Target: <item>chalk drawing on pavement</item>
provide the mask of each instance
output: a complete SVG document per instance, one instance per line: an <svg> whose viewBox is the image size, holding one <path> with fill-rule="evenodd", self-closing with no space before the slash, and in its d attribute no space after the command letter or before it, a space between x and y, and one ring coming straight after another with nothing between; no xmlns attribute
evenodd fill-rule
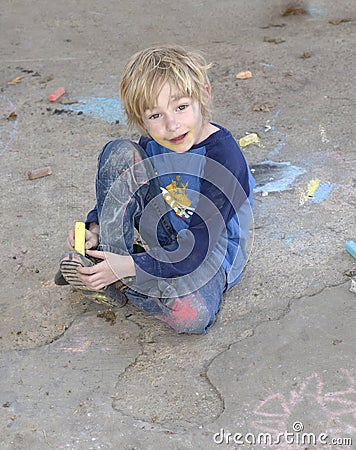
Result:
<svg viewBox="0 0 356 450"><path fill-rule="evenodd" d="M316 178L309 181L307 188L304 190L300 189L300 200L299 202L301 206L307 202L319 203L326 199L330 194L333 188L332 184L328 182L323 182Z"/></svg>
<svg viewBox="0 0 356 450"><path fill-rule="evenodd" d="M82 112L83 114L97 118L103 119L109 122L118 122L122 124L126 123L125 115L120 99L117 97L85 97L77 99L77 103L70 104L65 106L66 110L77 112Z"/></svg>
<svg viewBox="0 0 356 450"><path fill-rule="evenodd" d="M289 162L277 162L269 160L250 166L256 182L254 192L278 192L287 190L292 188L293 183L298 176L305 173L305 169L293 165Z"/></svg>
<svg viewBox="0 0 356 450"><path fill-rule="evenodd" d="M331 438L355 436L356 430L356 382L350 372L344 369L338 369L344 387L342 390L328 391L320 374L313 373L304 379L297 390L291 390L288 394L276 393L269 395L266 399L259 402L253 411L255 418L251 424L260 433L269 433L276 438L279 433L293 432L293 425L297 422L303 422L305 433L326 433ZM305 417L313 417L313 410L317 413L320 430L310 429ZM283 444L276 446L276 450L300 450L300 445ZM340 450L345 447L334 446L335 449Z"/></svg>

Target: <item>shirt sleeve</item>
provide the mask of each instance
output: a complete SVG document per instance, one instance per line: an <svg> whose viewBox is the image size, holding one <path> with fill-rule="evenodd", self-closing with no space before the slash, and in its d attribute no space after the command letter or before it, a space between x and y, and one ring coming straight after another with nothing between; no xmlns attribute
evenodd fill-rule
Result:
<svg viewBox="0 0 356 450"><path fill-rule="evenodd" d="M92 210L88 212L87 217L85 221L86 228L88 228L89 224L93 222L98 224L98 218L97 207L95 206Z"/></svg>
<svg viewBox="0 0 356 450"><path fill-rule="evenodd" d="M202 177L199 201L190 221L189 227L178 233L177 239L167 246L151 249L148 253L132 254L136 268L136 283L140 284L156 277L169 278L182 276L192 272L199 267L202 263L211 253L217 244L221 235L226 232L226 225L233 216L237 214L240 207L249 195L249 171L244 157L235 140L231 138L223 148L218 147L212 150L206 157L204 176Z"/></svg>

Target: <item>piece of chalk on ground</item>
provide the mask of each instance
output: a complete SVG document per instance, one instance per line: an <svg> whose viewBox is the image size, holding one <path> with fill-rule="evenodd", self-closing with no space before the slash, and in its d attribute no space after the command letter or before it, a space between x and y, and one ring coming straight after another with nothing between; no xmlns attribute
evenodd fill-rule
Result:
<svg viewBox="0 0 356 450"><path fill-rule="evenodd" d="M59 87L61 88L56 89L53 93L48 96L48 100L52 102L56 101L58 99L65 93L65 89L63 87Z"/></svg>
<svg viewBox="0 0 356 450"><path fill-rule="evenodd" d="M43 177L48 176L52 174L52 170L50 166L45 166L47 167L44 167L32 170L27 172L28 178L28 179L32 180Z"/></svg>
<svg viewBox="0 0 356 450"><path fill-rule="evenodd" d="M356 243L354 241L350 240L345 243L345 248L356 260Z"/></svg>

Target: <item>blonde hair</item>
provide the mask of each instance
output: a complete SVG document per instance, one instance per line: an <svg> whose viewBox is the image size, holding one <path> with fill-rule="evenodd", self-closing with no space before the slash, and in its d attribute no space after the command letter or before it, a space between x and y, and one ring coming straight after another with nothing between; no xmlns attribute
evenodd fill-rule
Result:
<svg viewBox="0 0 356 450"><path fill-rule="evenodd" d="M141 132L145 133L143 118L144 113L147 109L152 110L154 107L162 87L168 81L172 87L175 87L180 95L191 97L199 103L204 120L209 122L211 115L210 97L207 92L210 88L210 82L206 72L211 66L199 52L190 51L178 46L154 46L141 51L133 55L127 63L124 69L120 84L120 95L129 126L136 126Z"/></svg>

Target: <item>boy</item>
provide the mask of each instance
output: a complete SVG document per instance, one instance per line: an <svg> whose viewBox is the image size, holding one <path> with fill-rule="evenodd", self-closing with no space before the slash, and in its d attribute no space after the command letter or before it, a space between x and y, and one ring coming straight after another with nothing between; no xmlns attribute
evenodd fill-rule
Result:
<svg viewBox="0 0 356 450"><path fill-rule="evenodd" d="M251 215L253 180L243 154L229 131L210 121L211 109L211 88L207 73L209 66L200 54L178 47L158 46L146 49L134 55L125 66L120 85L120 95L129 125L137 128L142 134L138 144L127 140L115 140L106 144L99 156L96 184L96 206L88 215L86 221L86 258L74 251L74 232L69 232L68 243L69 251L61 259L59 272L56 276L56 284L70 284L96 299L120 307L128 301L139 308L165 322L179 333L206 333L215 321L222 299L222 294L239 280L246 258L246 243ZM136 232L144 242L144 247L134 242Z"/></svg>

